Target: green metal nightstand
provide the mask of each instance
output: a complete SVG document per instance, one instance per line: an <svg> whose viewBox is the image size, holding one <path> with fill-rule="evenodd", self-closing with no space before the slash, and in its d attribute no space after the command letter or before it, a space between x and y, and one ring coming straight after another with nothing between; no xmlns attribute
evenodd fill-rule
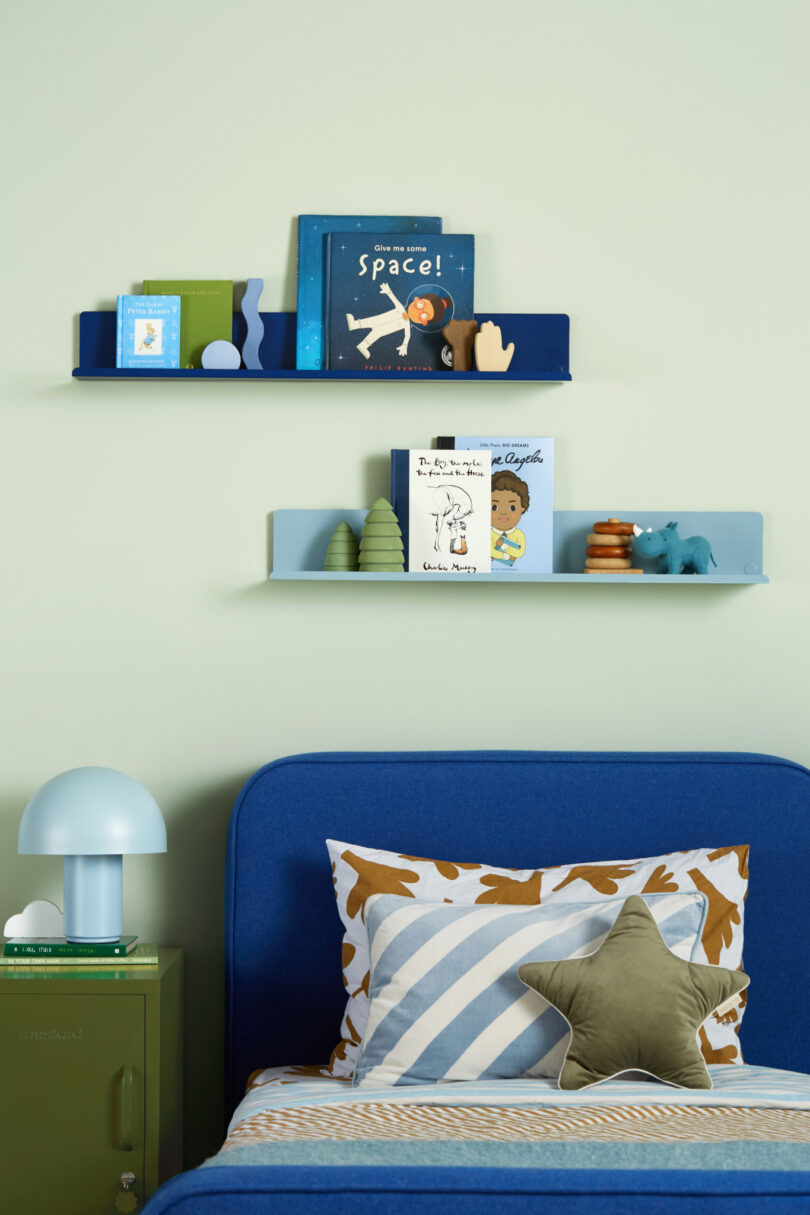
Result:
<svg viewBox="0 0 810 1215"><path fill-rule="evenodd" d="M180 949L160 949L158 966L109 967L2 967L0 971L0 1140L3 1146L2 1209L14 1215L104 1215L139 1210L159 1185L182 1169L182 1019L183 961ZM134 1174L134 1180L122 1185L124 1174Z"/></svg>

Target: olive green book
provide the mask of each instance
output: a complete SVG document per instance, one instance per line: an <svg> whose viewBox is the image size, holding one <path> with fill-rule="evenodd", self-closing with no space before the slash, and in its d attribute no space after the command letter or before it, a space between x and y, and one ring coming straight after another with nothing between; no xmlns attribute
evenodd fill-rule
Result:
<svg viewBox="0 0 810 1215"><path fill-rule="evenodd" d="M98 967L124 967L142 965L157 965L159 960L157 946L153 944L143 944L135 947L132 952L122 957L82 955L39 954L14 955L0 954L0 966L22 968L46 966L50 967L79 966L86 970Z"/></svg>
<svg viewBox="0 0 810 1215"><path fill-rule="evenodd" d="M144 295L180 295L180 341L179 364L181 369L202 367L202 351L213 340L233 341L233 282L226 280L143 280L143 291Z"/></svg>

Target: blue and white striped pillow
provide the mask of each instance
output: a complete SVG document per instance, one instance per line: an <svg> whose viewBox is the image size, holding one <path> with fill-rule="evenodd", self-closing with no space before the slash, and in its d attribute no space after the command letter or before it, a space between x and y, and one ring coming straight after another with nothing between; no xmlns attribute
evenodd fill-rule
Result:
<svg viewBox="0 0 810 1215"><path fill-rule="evenodd" d="M401 896L380 894L368 899L365 909L371 964L369 1016L354 1074L353 1085L365 1087L427 1083L443 1080L476 1080L558 1075L570 1032L563 1016L517 978L518 967L525 962L562 959L591 954L599 948L626 900L622 897L596 902L521 906L428 903ZM644 896L666 943L680 957L690 960L707 912L706 897L697 891Z"/></svg>

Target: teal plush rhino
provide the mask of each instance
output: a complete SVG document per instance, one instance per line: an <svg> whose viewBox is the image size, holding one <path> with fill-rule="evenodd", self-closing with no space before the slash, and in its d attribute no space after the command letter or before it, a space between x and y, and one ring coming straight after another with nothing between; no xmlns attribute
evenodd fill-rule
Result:
<svg viewBox="0 0 810 1215"><path fill-rule="evenodd" d="M709 541L705 537L697 536L683 538L679 535L677 522L670 522L658 531L636 529L634 549L640 558L659 558L658 574L678 574L682 573L707 574L710 560L716 566Z"/></svg>

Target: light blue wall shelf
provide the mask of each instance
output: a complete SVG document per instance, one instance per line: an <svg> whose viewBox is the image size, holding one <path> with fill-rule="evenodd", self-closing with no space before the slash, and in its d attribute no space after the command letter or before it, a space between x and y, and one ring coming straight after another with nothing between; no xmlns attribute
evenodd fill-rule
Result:
<svg viewBox="0 0 810 1215"><path fill-rule="evenodd" d="M513 572L458 575L419 572L395 573L326 573L323 568L327 546L334 529L342 520L348 522L359 538L367 510L280 510L273 512L273 567L269 577L274 580L319 581L390 581L394 582L445 581L580 583L603 585L685 584L690 586L768 583L769 579L762 573L763 519L758 512L719 512L619 510L612 507L608 510L554 511L554 573L537 574ZM657 562L633 562L645 571L643 575L584 575L586 538L595 521L611 516L633 521L641 527L657 529L677 520L681 536L704 535L710 540L718 567L706 575L659 575L654 572Z"/></svg>

